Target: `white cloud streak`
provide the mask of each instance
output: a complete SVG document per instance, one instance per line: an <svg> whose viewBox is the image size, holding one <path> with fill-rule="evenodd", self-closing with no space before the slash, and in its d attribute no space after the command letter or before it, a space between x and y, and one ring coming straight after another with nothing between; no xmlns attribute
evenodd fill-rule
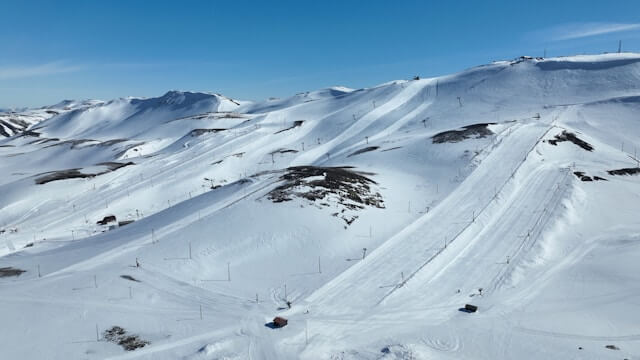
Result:
<svg viewBox="0 0 640 360"><path fill-rule="evenodd" d="M60 61L56 62L52 62L43 64L24 66L0 66L0 79L15 79L51 75L55 74L75 72L81 70L83 66L65 64L67 63Z"/></svg>
<svg viewBox="0 0 640 360"><path fill-rule="evenodd" d="M553 41L569 40L589 37L620 32L631 31L640 29L640 23L584 23L580 24L568 24L551 28L542 32L543 36Z"/></svg>

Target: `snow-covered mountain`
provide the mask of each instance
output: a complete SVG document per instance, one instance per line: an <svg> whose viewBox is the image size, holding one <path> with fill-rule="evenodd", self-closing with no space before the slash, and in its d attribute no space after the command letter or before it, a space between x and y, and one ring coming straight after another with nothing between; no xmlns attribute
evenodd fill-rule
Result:
<svg viewBox="0 0 640 360"><path fill-rule="evenodd" d="M95 100L87 100L79 102L71 100L65 100L57 104L36 109L16 109L12 110L6 109L0 109L0 137L9 137L23 132L32 126L42 121L63 113L69 112L69 111L82 109L98 105L103 102Z"/></svg>
<svg viewBox="0 0 640 360"><path fill-rule="evenodd" d="M639 355L640 271L640 169L637 151L640 141L640 54L608 54L544 59L527 57L475 67L457 74L428 79L392 81L369 89L329 88L261 102L236 101L217 94L172 91L158 98L125 98L104 102L66 103L27 112L35 115L0 141L0 311L5 327L0 333L2 355L9 359L134 359L299 359L629 359ZM276 329L271 322L275 315L288 318L288 326ZM465 304L478 306L477 312L465 311Z"/></svg>

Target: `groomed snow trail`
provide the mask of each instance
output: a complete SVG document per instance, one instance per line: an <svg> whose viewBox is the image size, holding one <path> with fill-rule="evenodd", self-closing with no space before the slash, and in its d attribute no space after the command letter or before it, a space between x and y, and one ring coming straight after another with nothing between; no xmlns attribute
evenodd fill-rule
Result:
<svg viewBox="0 0 640 360"><path fill-rule="evenodd" d="M505 134L499 143L462 184L447 198L432 211L424 215L404 230L390 239L363 260L346 271L310 296L306 301L329 313L354 312L364 312L380 303L392 293L411 282L412 276L425 266L441 253L446 240L448 244L447 251L454 251L453 245L457 245L459 237L463 241L469 241L483 230L482 222L490 219L492 215L484 214L483 210L492 203L495 196L508 196L494 185L506 183L551 126L541 121L540 123L531 122L518 126ZM541 191L546 190L549 184L543 182ZM349 304L357 304L356 309Z"/></svg>

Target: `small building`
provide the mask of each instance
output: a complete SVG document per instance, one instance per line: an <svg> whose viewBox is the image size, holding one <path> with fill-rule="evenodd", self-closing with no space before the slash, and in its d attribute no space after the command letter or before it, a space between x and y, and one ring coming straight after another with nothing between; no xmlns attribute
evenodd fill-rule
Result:
<svg viewBox="0 0 640 360"><path fill-rule="evenodd" d="M275 326L276 327L280 328L285 326L288 324L288 320L282 317L276 317L273 319L273 323Z"/></svg>

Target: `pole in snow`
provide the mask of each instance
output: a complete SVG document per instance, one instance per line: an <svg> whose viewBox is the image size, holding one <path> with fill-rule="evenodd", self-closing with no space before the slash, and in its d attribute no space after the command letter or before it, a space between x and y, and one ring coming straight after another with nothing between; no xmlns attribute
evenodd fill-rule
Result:
<svg viewBox="0 0 640 360"><path fill-rule="evenodd" d="M287 287L285 283L284 285L285 299L286 301L287 297Z"/></svg>
<svg viewBox="0 0 640 360"><path fill-rule="evenodd" d="M94 277L94 284L95 288L99 287L97 285L97 278L95 274Z"/></svg>
<svg viewBox="0 0 640 360"><path fill-rule="evenodd" d="M98 342L100 341L99 334L98 326L97 322L95 327L96 331L96 341Z"/></svg>
<svg viewBox="0 0 640 360"><path fill-rule="evenodd" d="M37 267L38 269L38 276L40 279L41 276L40 267L39 263Z"/></svg>
<svg viewBox="0 0 640 360"><path fill-rule="evenodd" d="M230 262L227 263L228 267L227 265L228 269L228 279L229 283L231 281L230 270Z"/></svg>
<svg viewBox="0 0 640 360"><path fill-rule="evenodd" d="M129 299L132 299L132 288L133 287L129 286Z"/></svg>
<svg viewBox="0 0 640 360"><path fill-rule="evenodd" d="M318 260L318 273L322 274L320 273L322 273L321 270L321 260L319 255Z"/></svg>
<svg viewBox="0 0 640 360"><path fill-rule="evenodd" d="M192 251L191 242L189 242L189 259L192 259Z"/></svg>
<svg viewBox="0 0 640 360"><path fill-rule="evenodd" d="M200 320L203 320L203 318L202 305L199 306L200 314Z"/></svg>
<svg viewBox="0 0 640 360"><path fill-rule="evenodd" d="M367 248L363 248L362 260L364 260L366 255Z"/></svg>

